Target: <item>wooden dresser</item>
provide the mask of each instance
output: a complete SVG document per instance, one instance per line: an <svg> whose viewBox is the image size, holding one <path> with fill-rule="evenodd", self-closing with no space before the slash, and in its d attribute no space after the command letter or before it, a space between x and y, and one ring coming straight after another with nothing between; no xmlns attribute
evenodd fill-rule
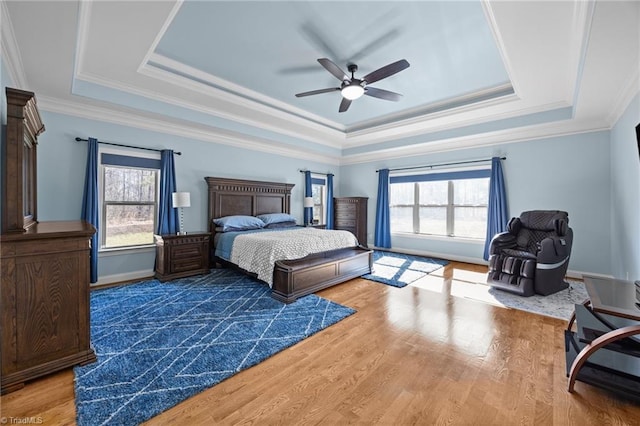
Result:
<svg viewBox="0 0 640 426"><path fill-rule="evenodd" d="M334 198L334 218L335 224L334 228L338 230L348 230L354 234L362 246L367 247L367 206L368 198L364 197L341 197L339 198Z"/></svg>
<svg viewBox="0 0 640 426"><path fill-rule="evenodd" d="M37 222L37 136L44 131L33 93L6 87L7 109L6 140L2 150L5 163L2 173L3 197L0 242L0 261L2 265L0 277L0 296L1 390L3 394L23 387L25 381L65 368L94 361L96 357L90 345L89 276L89 259L90 239L96 228L84 221L52 222Z"/></svg>
<svg viewBox="0 0 640 426"><path fill-rule="evenodd" d="M178 278L201 274L206 274L210 273L209 262L210 241L211 233L207 232L192 232L181 235L172 234L162 235L155 235L156 247L156 278L161 281L165 281Z"/></svg>
<svg viewBox="0 0 640 426"><path fill-rule="evenodd" d="M66 222L42 222L32 225L25 233L0 235L0 247L2 267L1 280L1 295L2 393L20 389L26 381L64 368L95 361L96 357L90 343L89 274L89 257L90 239L96 229L90 224L83 221Z"/></svg>

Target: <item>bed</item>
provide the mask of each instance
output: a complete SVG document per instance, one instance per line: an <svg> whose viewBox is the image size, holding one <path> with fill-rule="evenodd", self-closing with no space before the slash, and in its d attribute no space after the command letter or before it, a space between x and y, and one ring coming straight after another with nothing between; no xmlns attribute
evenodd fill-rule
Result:
<svg viewBox="0 0 640 426"><path fill-rule="evenodd" d="M357 244L354 238L354 245L347 247L310 254L296 259L278 260L274 261L271 289L273 298L286 303L291 303L303 296L372 272L372 251ZM212 267L223 266L242 269L228 260L216 255L216 246L220 238L214 219L237 215L256 216L271 213L290 213L290 196L294 184L213 177L204 177L208 187L208 226L212 234L211 255ZM331 232L317 229L298 228L304 231L322 233ZM245 272L257 278L256 273L243 270Z"/></svg>

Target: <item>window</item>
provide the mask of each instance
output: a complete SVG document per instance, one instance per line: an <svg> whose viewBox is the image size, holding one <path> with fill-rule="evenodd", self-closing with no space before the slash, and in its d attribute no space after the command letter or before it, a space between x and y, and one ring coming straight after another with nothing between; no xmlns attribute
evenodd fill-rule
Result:
<svg viewBox="0 0 640 426"><path fill-rule="evenodd" d="M157 221L160 166L159 159L107 153L101 153L100 183L101 199L100 248L107 249L133 247L149 245L153 244Z"/></svg>
<svg viewBox="0 0 640 426"><path fill-rule="evenodd" d="M479 239L484 239L486 235L487 211L489 191L490 169L455 172L445 172L405 176L390 176L390 212L392 233L407 233Z"/></svg>
<svg viewBox="0 0 640 426"><path fill-rule="evenodd" d="M326 178L324 177L321 178L312 176L312 196L314 201L313 214L313 224L325 224L326 200Z"/></svg>

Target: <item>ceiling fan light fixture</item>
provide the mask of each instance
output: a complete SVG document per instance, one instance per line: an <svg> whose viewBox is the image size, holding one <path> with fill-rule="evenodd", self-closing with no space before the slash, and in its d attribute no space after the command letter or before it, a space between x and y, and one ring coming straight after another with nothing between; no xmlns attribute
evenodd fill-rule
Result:
<svg viewBox="0 0 640 426"><path fill-rule="evenodd" d="M361 79L355 79L355 73L358 68L356 64L348 64L348 70L351 74L351 78L334 63L330 60L326 58L321 58L317 60L328 72L341 81L340 87L329 88L297 93L295 97L302 97L327 93L339 90L343 98L339 107L338 112L342 113L347 111L352 101L357 99L366 94L371 97L391 101L399 101L402 96L401 94L369 86L370 83L374 83L397 73L409 67L409 63L404 59L391 63L368 74Z"/></svg>
<svg viewBox="0 0 640 426"><path fill-rule="evenodd" d="M341 90L341 95L345 98L349 100L354 100L359 98L363 95L365 91L363 87L359 84L350 84L344 86Z"/></svg>

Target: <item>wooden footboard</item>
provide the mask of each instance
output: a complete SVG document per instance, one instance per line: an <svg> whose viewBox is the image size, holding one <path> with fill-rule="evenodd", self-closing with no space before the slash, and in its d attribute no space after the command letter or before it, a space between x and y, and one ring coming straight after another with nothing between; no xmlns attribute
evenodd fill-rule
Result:
<svg viewBox="0 0 640 426"><path fill-rule="evenodd" d="M371 272L373 259L371 250L358 246L309 255L300 259L275 261L272 290L272 297L286 303L291 303L301 297Z"/></svg>

